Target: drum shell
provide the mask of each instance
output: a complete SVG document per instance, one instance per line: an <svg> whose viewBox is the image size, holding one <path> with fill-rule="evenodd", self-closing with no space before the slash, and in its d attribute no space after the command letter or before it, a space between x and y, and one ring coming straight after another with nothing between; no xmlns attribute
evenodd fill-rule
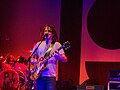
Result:
<svg viewBox="0 0 120 90"><path fill-rule="evenodd" d="M1 77L0 84L0 88L3 90L16 90L14 89L18 88L19 84L19 76L17 72L15 70L11 69L6 69L0 72L0 79Z"/></svg>

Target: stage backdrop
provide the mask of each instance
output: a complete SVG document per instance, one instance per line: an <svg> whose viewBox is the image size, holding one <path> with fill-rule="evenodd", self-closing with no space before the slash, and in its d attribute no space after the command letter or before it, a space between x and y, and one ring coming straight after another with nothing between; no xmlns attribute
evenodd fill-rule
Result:
<svg viewBox="0 0 120 90"><path fill-rule="evenodd" d="M83 5L82 22L82 33L81 50L81 55L80 72L80 78L79 83L82 84L85 80L89 79L88 75L86 71L85 61L86 62L120 62L120 22L119 24L120 18L120 14L119 10L120 6L120 1L118 0L83 0Z"/></svg>
<svg viewBox="0 0 120 90"><path fill-rule="evenodd" d="M44 26L46 24L50 24L55 26L57 30L58 35L59 35L60 21L60 17L61 1L59 0L1 0L0 3L0 55L4 55L5 56L9 54L11 54L16 57L20 55L25 57L28 58L29 54L30 56L29 50L31 50L36 42L39 41L40 33L40 28Z"/></svg>

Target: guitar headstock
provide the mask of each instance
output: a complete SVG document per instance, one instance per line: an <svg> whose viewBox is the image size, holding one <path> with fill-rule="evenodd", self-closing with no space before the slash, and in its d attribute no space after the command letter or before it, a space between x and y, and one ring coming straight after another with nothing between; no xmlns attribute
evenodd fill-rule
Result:
<svg viewBox="0 0 120 90"><path fill-rule="evenodd" d="M70 48L70 43L71 42L67 41L65 42L64 42L62 47L66 50Z"/></svg>

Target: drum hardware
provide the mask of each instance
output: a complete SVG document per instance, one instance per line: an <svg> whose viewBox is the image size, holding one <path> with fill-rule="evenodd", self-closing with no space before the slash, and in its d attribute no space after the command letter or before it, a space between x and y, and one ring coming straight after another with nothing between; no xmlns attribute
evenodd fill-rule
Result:
<svg viewBox="0 0 120 90"><path fill-rule="evenodd" d="M33 81L29 81L29 79L26 83L25 87L26 89L24 90L34 90L36 89L32 89L34 84L33 85Z"/></svg>
<svg viewBox="0 0 120 90"><path fill-rule="evenodd" d="M23 74L25 73L21 71L17 71L19 76L19 85L18 90L26 90L26 86L27 78L25 74Z"/></svg>

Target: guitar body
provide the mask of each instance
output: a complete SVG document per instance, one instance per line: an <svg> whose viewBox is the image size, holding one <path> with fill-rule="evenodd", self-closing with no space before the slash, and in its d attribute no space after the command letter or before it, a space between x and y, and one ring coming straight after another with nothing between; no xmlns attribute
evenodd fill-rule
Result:
<svg viewBox="0 0 120 90"><path fill-rule="evenodd" d="M30 64L30 79L33 80L37 80L41 74L43 69L45 69L46 68L44 64L42 64L42 61L45 59L42 57L37 61L38 62L34 64Z"/></svg>

